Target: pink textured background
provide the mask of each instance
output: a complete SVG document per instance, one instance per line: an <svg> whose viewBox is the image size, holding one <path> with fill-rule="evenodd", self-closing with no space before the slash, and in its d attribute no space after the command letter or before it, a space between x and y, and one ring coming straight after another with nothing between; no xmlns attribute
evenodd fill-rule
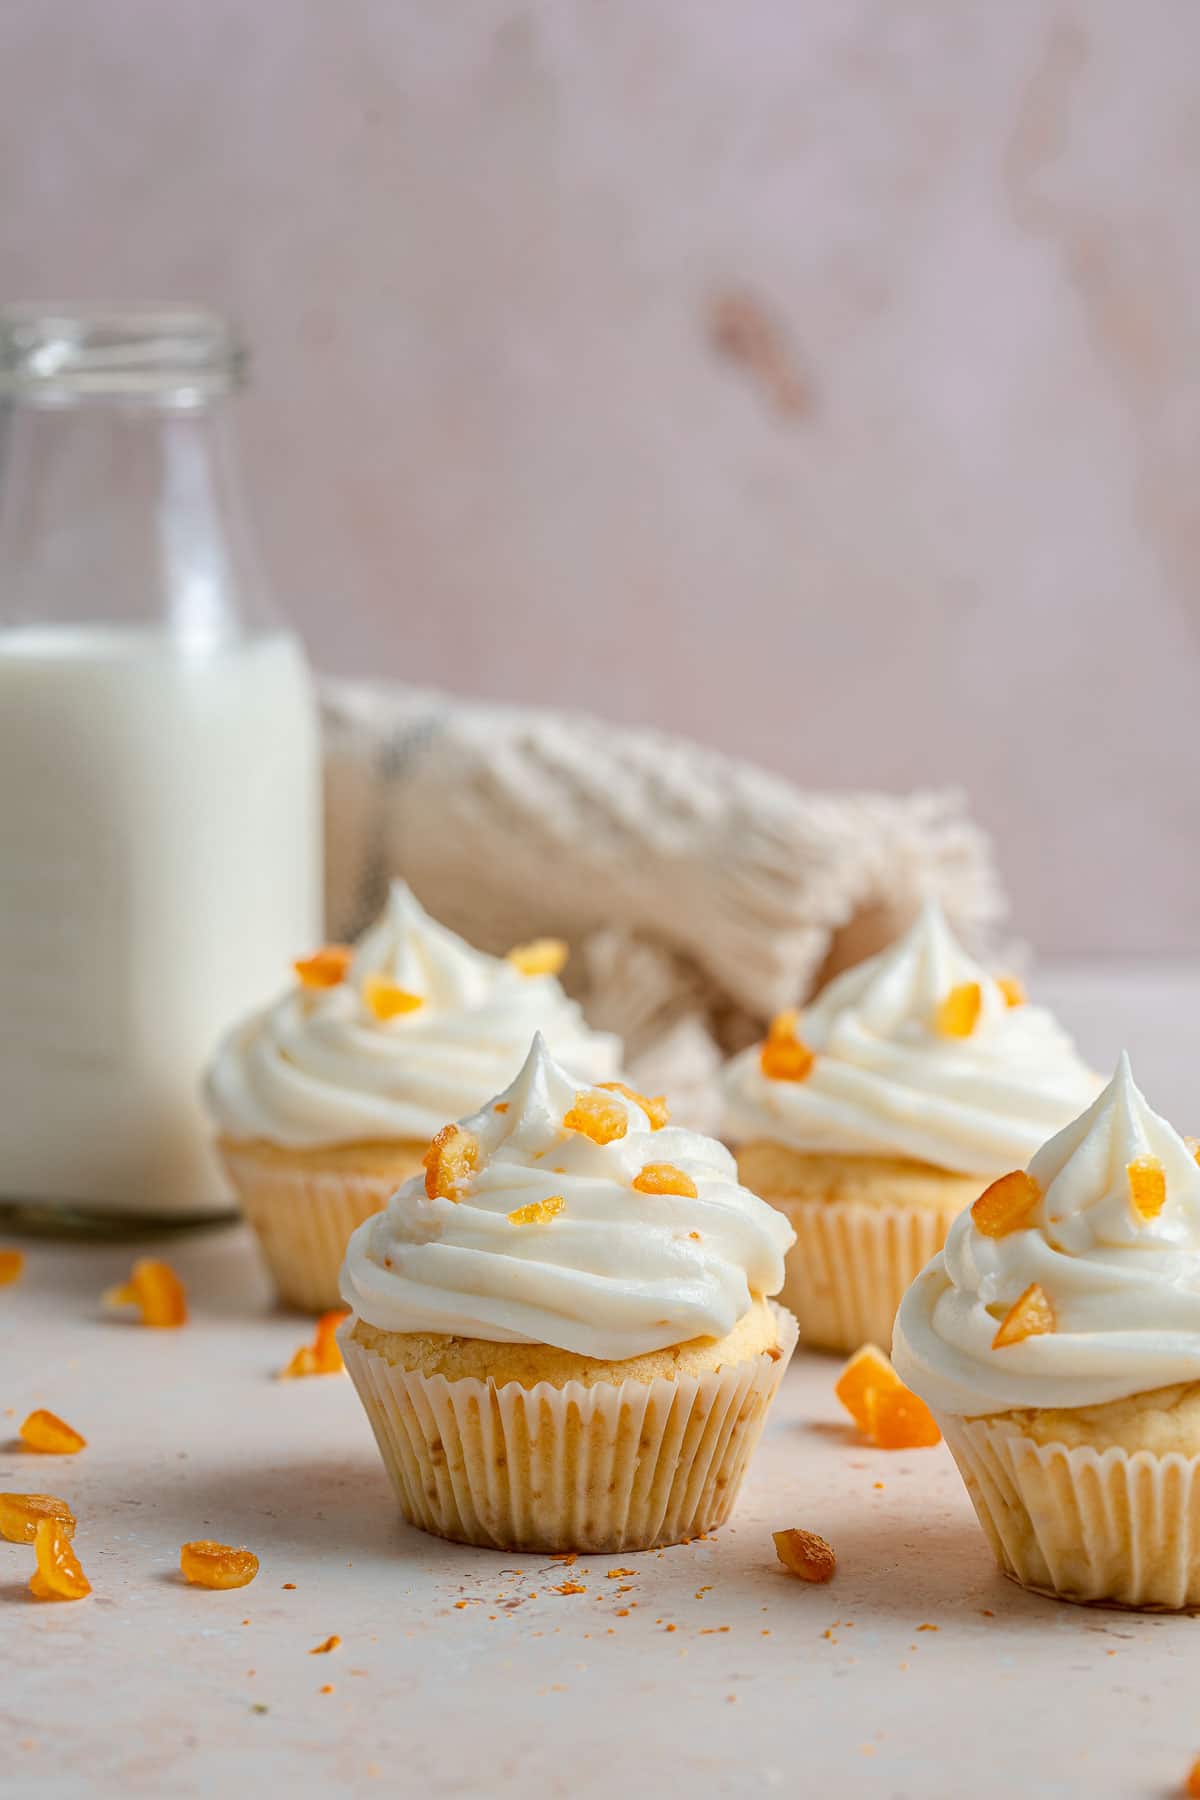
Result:
<svg viewBox="0 0 1200 1800"><path fill-rule="evenodd" d="M1197 856L1200 269L1200 13L1191 0L892 4L879 0L453 0L293 4L280 0L8 0L0 17L0 285L8 296L201 298L233 309L256 344L258 381L242 417L246 460L271 574L321 664L656 721L828 786L962 782L999 840L1021 927L1045 948L1195 950L1200 912Z"/></svg>

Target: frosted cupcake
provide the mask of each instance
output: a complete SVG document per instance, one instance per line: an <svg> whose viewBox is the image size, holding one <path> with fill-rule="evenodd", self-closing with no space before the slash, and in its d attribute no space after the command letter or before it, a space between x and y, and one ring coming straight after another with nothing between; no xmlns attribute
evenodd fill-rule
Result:
<svg viewBox="0 0 1200 1800"><path fill-rule="evenodd" d="M798 1236L781 1299L798 1313L802 1338L812 1346L847 1352L868 1341L889 1344L896 1310L909 1283L942 1245L951 1222L991 1178L1021 1162L1093 1097L1101 1082L1083 1065L1066 1035L1044 1009L1027 1004L1017 983L991 977L953 938L938 905L930 901L907 934L880 954L837 977L803 1013L777 1018L765 1043L735 1058L726 1073L726 1136L737 1146L740 1179L787 1214Z"/></svg>
<svg viewBox="0 0 1200 1800"><path fill-rule="evenodd" d="M1190 1143L1148 1107L1123 1059L1111 1084L1085 1113L1037 1152L1026 1169L1005 1174L953 1226L945 1249L918 1278L899 1311L893 1360L902 1378L925 1399L938 1419L1001 1568L1022 1585L1066 1599L1160 1608L1200 1606L1200 1172Z"/></svg>
<svg viewBox="0 0 1200 1800"><path fill-rule="evenodd" d="M619 1073L620 1041L589 1030L556 978L566 947L547 941L513 951L506 960L482 953L427 916L404 883L393 883L384 913L354 948L331 946L296 963L296 982L280 999L235 1027L221 1045L207 1076L207 1096L226 1167L284 1301L310 1311L336 1306L339 1268L350 1232L417 1169L429 1139L446 1119L472 1112L514 1076L537 1029L581 1079L603 1080Z"/></svg>
<svg viewBox="0 0 1200 1800"><path fill-rule="evenodd" d="M410 1180L350 1240L341 1281L352 1315L338 1336L406 1519L427 1531L459 1541L520 1551L629 1551L678 1541L719 1525L727 1516L795 1342L795 1321L768 1298L780 1288L791 1231L782 1216L739 1185L731 1153L712 1140L669 1125L665 1104L624 1089L581 1087L537 1039L518 1078L497 1100L460 1125L446 1125L429 1148L424 1179Z"/></svg>

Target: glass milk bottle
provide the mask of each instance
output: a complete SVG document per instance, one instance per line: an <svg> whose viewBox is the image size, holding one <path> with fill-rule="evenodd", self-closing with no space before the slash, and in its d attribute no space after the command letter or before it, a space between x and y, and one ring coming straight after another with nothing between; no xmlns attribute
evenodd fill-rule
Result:
<svg viewBox="0 0 1200 1800"><path fill-rule="evenodd" d="M0 1173L0 1203L76 1214L195 1219L228 1209L198 1094L202 1069L224 1027L277 990L291 955L320 940L319 754L314 694L301 646L265 600L246 533L227 420L244 361L224 321L201 312L0 309Z"/></svg>

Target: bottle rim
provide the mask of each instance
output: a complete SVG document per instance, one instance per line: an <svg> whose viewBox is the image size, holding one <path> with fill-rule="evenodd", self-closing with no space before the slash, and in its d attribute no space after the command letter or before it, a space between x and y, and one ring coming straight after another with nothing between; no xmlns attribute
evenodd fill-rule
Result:
<svg viewBox="0 0 1200 1800"><path fill-rule="evenodd" d="M245 377L246 351L229 320L214 311L192 306L96 304L19 303L0 306L0 397L41 405L62 405L90 397L109 397L195 407L238 388Z"/></svg>

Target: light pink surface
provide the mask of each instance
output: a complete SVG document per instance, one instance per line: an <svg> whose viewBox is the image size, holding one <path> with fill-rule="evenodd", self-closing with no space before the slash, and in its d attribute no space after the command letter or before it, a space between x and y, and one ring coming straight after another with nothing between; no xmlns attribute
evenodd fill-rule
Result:
<svg viewBox="0 0 1200 1800"><path fill-rule="evenodd" d="M1047 948L1189 949L1196 945L1197 617L1200 235L1192 202L1200 136L1195 84L1200 14L1187 0L903 8L758 0L730 8L684 0L464 0L454 5L162 5L159 0L10 0L0 24L0 283L12 295L197 297L237 311L258 348L257 388L244 413L247 460L274 580L324 665L577 705L690 732L818 784L965 783L1001 842L1023 930Z"/></svg>

